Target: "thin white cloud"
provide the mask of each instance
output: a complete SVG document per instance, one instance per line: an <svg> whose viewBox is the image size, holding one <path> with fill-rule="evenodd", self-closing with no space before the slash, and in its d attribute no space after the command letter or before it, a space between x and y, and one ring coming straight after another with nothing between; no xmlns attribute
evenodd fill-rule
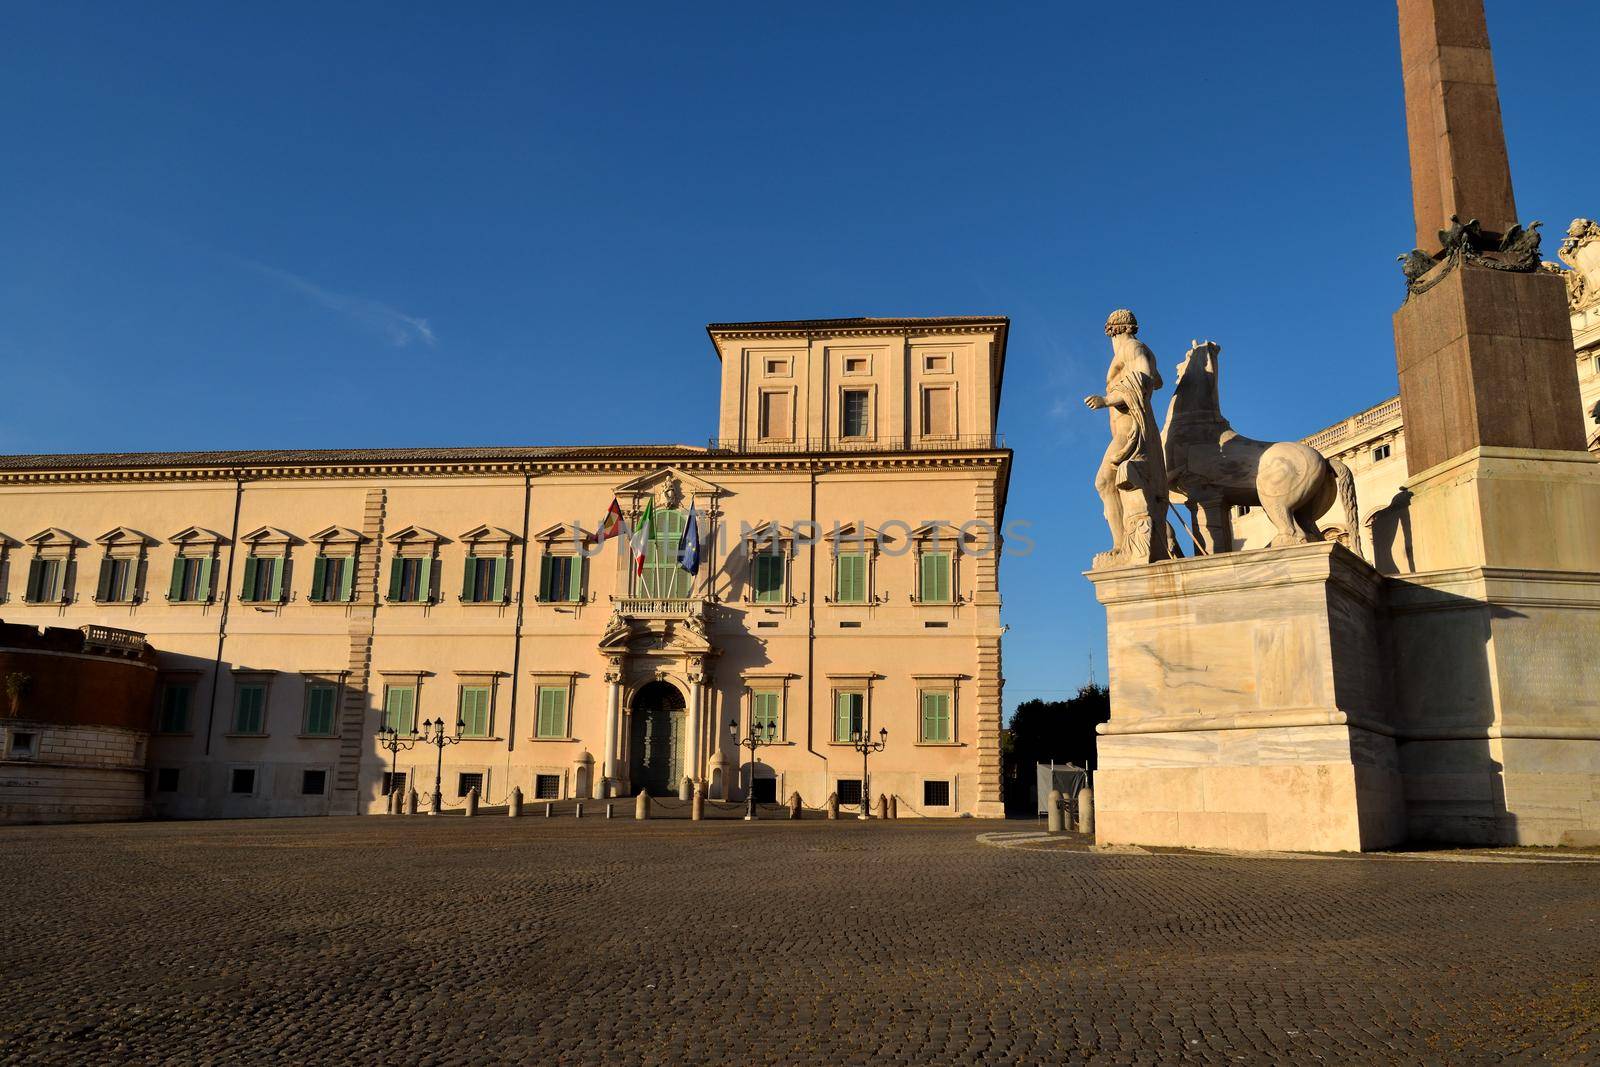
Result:
<svg viewBox="0 0 1600 1067"><path fill-rule="evenodd" d="M362 327L383 337L395 347L406 347L415 342L432 346L435 342L435 335L427 319L410 315L380 302L368 298L331 291L290 272L241 257L239 262L251 269L326 308L346 316Z"/></svg>

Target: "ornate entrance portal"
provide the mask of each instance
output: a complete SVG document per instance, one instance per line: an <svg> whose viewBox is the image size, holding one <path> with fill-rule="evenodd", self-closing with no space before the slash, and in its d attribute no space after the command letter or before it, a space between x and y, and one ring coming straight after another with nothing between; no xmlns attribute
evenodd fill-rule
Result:
<svg viewBox="0 0 1600 1067"><path fill-rule="evenodd" d="M675 796L684 771L683 749L685 712L685 701L679 690L667 682L653 681L639 689L631 702L630 779L635 790L642 788L654 796Z"/></svg>

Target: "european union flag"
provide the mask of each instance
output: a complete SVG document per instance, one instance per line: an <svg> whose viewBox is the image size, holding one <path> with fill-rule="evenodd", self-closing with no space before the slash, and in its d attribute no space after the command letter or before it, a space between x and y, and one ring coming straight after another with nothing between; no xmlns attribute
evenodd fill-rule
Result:
<svg viewBox="0 0 1600 1067"><path fill-rule="evenodd" d="M681 567L692 575L697 574L700 564L700 537L698 516L692 501L678 547L678 557Z"/></svg>

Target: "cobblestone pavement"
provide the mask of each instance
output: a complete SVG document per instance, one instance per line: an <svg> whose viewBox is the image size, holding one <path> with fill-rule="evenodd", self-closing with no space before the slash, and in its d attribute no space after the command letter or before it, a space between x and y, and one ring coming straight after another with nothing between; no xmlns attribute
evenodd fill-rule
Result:
<svg viewBox="0 0 1600 1067"><path fill-rule="evenodd" d="M1204 855L1105 855L985 847L976 834L1007 827L975 822L671 822L667 821L372 818L0 828L0 1061L579 1063L782 1062L841 1064L1080 1060L1328 1061L1589 1059L1600 1049L1600 879L1594 865L1275 861Z"/></svg>

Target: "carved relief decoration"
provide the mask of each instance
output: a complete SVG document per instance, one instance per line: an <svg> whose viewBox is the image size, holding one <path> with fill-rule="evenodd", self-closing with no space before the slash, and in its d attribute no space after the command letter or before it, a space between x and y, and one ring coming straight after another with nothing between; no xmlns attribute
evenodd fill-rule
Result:
<svg viewBox="0 0 1600 1067"><path fill-rule="evenodd" d="M1407 281L1408 298L1428 291L1465 262L1495 270L1530 273L1540 270L1541 221L1534 221L1526 227L1515 225L1502 236L1483 231L1477 218L1463 221L1452 214L1450 228L1439 231L1441 250L1437 258L1418 248L1398 258Z"/></svg>

